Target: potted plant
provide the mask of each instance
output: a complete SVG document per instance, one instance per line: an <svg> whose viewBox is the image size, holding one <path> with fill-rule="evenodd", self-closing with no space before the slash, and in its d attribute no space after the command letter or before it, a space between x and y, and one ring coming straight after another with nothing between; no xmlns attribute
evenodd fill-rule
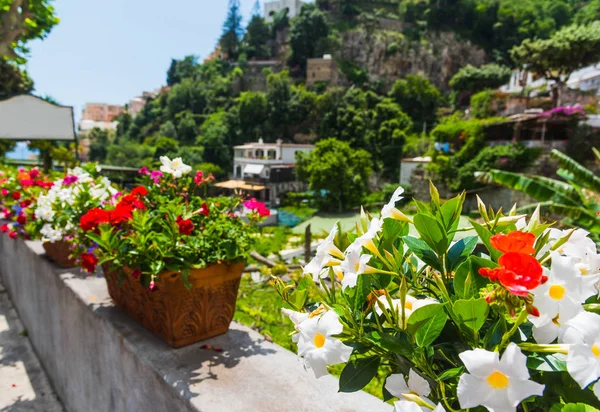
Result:
<svg viewBox="0 0 600 412"><path fill-rule="evenodd" d="M395 412L424 411L598 411L600 392L600 321L598 299L600 272L600 257L593 242L582 229L557 230L540 221L539 208L529 219L512 211L506 216L480 204L481 219L459 227L464 194L446 201L441 200L436 189L432 186L430 203L417 202L417 213L409 218L394 207L403 194L400 187L378 217L363 214L355 233L344 233L337 224L317 250L315 258L304 268L305 277L295 286L274 278L274 285L286 303L284 310L294 324L294 341L306 367L312 370L317 378L328 374L328 365L343 364L339 385L341 393L357 391L379 376L385 401L395 400ZM479 242L486 252L475 251Z"/></svg>
<svg viewBox="0 0 600 412"><path fill-rule="evenodd" d="M55 181L53 185L47 192L40 195L35 204L35 209L31 210L26 230L31 237L42 240L47 255L61 267L67 268L76 266L76 261L71 257L73 249L79 247L88 248L91 244L83 234L77 224L82 216L90 210L113 202L117 191L106 177L98 176L99 168L95 163L89 163L81 167L71 169L59 180Z"/></svg>
<svg viewBox="0 0 600 412"><path fill-rule="evenodd" d="M180 347L226 332L233 317L240 279L252 246L254 227L244 222L236 211L241 200L233 198L203 198L198 195L202 187L212 182L212 177L204 177L200 171L191 177L191 168L183 163L179 157L173 160L161 156L162 167L156 171L140 170L142 184L120 198L117 204L91 210L81 218L80 226L97 246L95 252L82 254L82 265L91 272L98 263L102 264L110 295L114 301L137 321L173 347ZM256 213L253 220L261 217Z"/></svg>
<svg viewBox="0 0 600 412"><path fill-rule="evenodd" d="M6 167L0 171L0 219L7 221L0 226L0 232L5 233L12 239L23 238L28 239L29 235L25 229L27 223L29 219L30 212L35 205L38 197L52 187L53 182L48 180L48 176L44 176L36 167L29 170L22 168Z"/></svg>

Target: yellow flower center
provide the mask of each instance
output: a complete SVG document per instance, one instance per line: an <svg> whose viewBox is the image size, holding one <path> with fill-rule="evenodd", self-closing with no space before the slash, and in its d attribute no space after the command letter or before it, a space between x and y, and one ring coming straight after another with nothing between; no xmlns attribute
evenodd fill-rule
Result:
<svg viewBox="0 0 600 412"><path fill-rule="evenodd" d="M552 321L555 325L560 327L562 325L559 322L559 316L560 316L558 313L556 317L552 319Z"/></svg>
<svg viewBox="0 0 600 412"><path fill-rule="evenodd" d="M556 285L552 285L549 289L549 295L552 299L557 300L562 300L566 291L566 290L563 286L554 284Z"/></svg>
<svg viewBox="0 0 600 412"><path fill-rule="evenodd" d="M600 358L600 345L596 344L595 344L593 345L592 346L592 353L598 358Z"/></svg>
<svg viewBox="0 0 600 412"><path fill-rule="evenodd" d="M413 306L414 305L410 302L405 302L405 306L404 304L405 309L410 310L412 310Z"/></svg>
<svg viewBox="0 0 600 412"><path fill-rule="evenodd" d="M579 269L582 275L587 275L589 273L588 269L584 268L585 267L580 267L580 269Z"/></svg>
<svg viewBox="0 0 600 412"><path fill-rule="evenodd" d="M487 380L488 384L494 388L498 389L502 389L509 385L509 378L504 374L498 371L495 371L487 377Z"/></svg>
<svg viewBox="0 0 600 412"><path fill-rule="evenodd" d="M357 273L359 271L360 263L361 262L357 262L355 265L355 272Z"/></svg>
<svg viewBox="0 0 600 412"><path fill-rule="evenodd" d="M326 338L323 334L317 333L314 338L313 341L316 348L320 348L324 346Z"/></svg>

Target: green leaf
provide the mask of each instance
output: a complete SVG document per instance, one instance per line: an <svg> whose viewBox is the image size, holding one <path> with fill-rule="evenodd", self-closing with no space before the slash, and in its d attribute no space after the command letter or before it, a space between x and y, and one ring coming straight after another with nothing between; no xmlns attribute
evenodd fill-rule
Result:
<svg viewBox="0 0 600 412"><path fill-rule="evenodd" d="M573 159L557 150L555 148L550 155L559 161L560 166L567 170L574 178L573 180L580 186L582 186L592 191L600 192L600 179L594 173L577 162Z"/></svg>
<svg viewBox="0 0 600 412"><path fill-rule="evenodd" d="M445 227L448 231L455 230L459 222L460 217L462 210L465 197L466 195L462 194L447 201L442 205L440 209L444 222Z"/></svg>
<svg viewBox="0 0 600 412"><path fill-rule="evenodd" d="M552 372L562 372L567 371L566 362L566 355L557 353L555 354L546 354L530 355L527 360L527 364L528 368L537 370L541 371Z"/></svg>
<svg viewBox="0 0 600 412"><path fill-rule="evenodd" d="M476 299L472 298L468 300L457 300L453 305L454 312L458 317L460 322L461 322L470 329L474 331L479 331L487 319L487 315L489 310L489 306L484 298Z"/></svg>
<svg viewBox="0 0 600 412"><path fill-rule="evenodd" d="M447 251L448 245L447 237L439 222L434 218L428 215L419 213L413 219L414 225L420 235L422 240L426 242L431 248L436 251L438 255L442 255Z"/></svg>
<svg viewBox="0 0 600 412"><path fill-rule="evenodd" d="M500 251L491 246L490 238L492 237L492 234L487 227L483 226L472 220L469 221L477 233L479 237L487 249L494 261L497 261L501 255Z"/></svg>
<svg viewBox="0 0 600 412"><path fill-rule="evenodd" d="M444 381L458 376L462 374L464 370L464 366L460 366L462 367L459 367L448 369L441 374L438 378L440 381Z"/></svg>
<svg viewBox="0 0 600 412"><path fill-rule="evenodd" d="M365 387L377 374L380 361L380 356L372 356L370 357L355 359L348 362L342 371L339 382L339 392L355 392Z"/></svg>
<svg viewBox="0 0 600 412"><path fill-rule="evenodd" d="M423 306L415 310L409 317L407 322L407 326L409 333L413 334L432 318L439 313L443 311L443 305L438 303ZM401 316L402 312L398 315Z"/></svg>
<svg viewBox="0 0 600 412"><path fill-rule="evenodd" d="M447 314L443 311L440 311L426 322L415 334L415 339L418 346L423 347L427 347L431 345L437 338L441 333L445 325L448 318Z"/></svg>
<svg viewBox="0 0 600 412"><path fill-rule="evenodd" d="M473 297L479 297L479 290L484 287L490 282L489 279L478 274L479 269L483 267L494 268L498 266L497 264L489 260L474 256L470 256L467 260L462 263L457 269L454 276L454 289L457 296L463 299L467 299Z"/></svg>
<svg viewBox="0 0 600 412"><path fill-rule="evenodd" d="M468 256L472 254L476 246L478 241L478 237L474 236L470 236L472 237L467 237L456 242L449 250L447 254L447 270L452 271L464 261Z"/></svg>
<svg viewBox="0 0 600 412"><path fill-rule="evenodd" d="M383 249L388 250L392 250L394 244L397 239L408 234L408 224L404 222L393 219L385 219L383 225L383 241L382 245Z"/></svg>
<svg viewBox="0 0 600 412"><path fill-rule="evenodd" d="M301 289L297 289L289 295L289 299L290 303L294 305L297 308L302 308L305 306L307 298L308 298L308 290L304 289L300 290Z"/></svg>
<svg viewBox="0 0 600 412"><path fill-rule="evenodd" d="M551 407L550 412L600 412L598 409L586 404L582 403L571 403L567 404L556 404Z"/></svg>
<svg viewBox="0 0 600 412"><path fill-rule="evenodd" d="M411 344L406 340L405 335L400 333L396 337L386 333L381 333L377 331L373 331L365 336L367 340L368 340L381 348L406 357L410 357L413 352L413 348Z"/></svg>
<svg viewBox="0 0 600 412"><path fill-rule="evenodd" d="M368 296L371 291L370 284L370 276L366 274L358 275L357 283L355 288L354 303L354 311L359 313L362 309L363 305L366 301Z"/></svg>
<svg viewBox="0 0 600 412"><path fill-rule="evenodd" d="M442 268L437 255L435 253L423 240L410 236L405 236L403 239L407 247L421 260L438 271L442 271Z"/></svg>

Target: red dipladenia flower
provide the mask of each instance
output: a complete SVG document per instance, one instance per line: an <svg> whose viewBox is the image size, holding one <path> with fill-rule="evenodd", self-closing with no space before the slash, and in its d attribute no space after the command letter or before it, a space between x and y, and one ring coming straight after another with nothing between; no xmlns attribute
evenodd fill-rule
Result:
<svg viewBox="0 0 600 412"><path fill-rule="evenodd" d="M9 190L5 188L4 187L1 191L2 196L7 196L9 194Z"/></svg>
<svg viewBox="0 0 600 412"><path fill-rule="evenodd" d="M203 176L203 172L198 170L194 178L194 181L196 185L200 185L204 181Z"/></svg>
<svg viewBox="0 0 600 412"><path fill-rule="evenodd" d="M25 180L20 180L20 182L19 182L22 187L27 187L32 186L34 185L34 181L30 179L23 179Z"/></svg>
<svg viewBox="0 0 600 412"><path fill-rule="evenodd" d="M16 191L11 194L11 195L14 200L19 200L21 198L21 194L18 192Z"/></svg>
<svg viewBox="0 0 600 412"><path fill-rule="evenodd" d="M83 231L87 231L96 230L99 225L110 221L110 216L108 212L102 209L98 208L94 208L89 210L86 214L81 217L80 222L80 227Z"/></svg>
<svg viewBox="0 0 600 412"><path fill-rule="evenodd" d="M18 215L16 221L21 225L25 225L25 224L27 220L26 214L22 213Z"/></svg>
<svg viewBox="0 0 600 412"><path fill-rule="evenodd" d="M0 232L5 233L7 233L10 229L9 225L8 224L4 224L0 226Z"/></svg>
<svg viewBox="0 0 600 412"><path fill-rule="evenodd" d="M530 290L534 289L547 280L547 277L543 275L543 269L539 262L533 257L524 253L510 252L501 256L498 261L501 267L492 269L488 268L483 268L479 269L479 274L486 277L495 282L499 282L503 286L513 295L527 297Z"/></svg>
<svg viewBox="0 0 600 412"><path fill-rule="evenodd" d="M193 232L194 226L193 222L189 219L184 219L180 216L176 217L176 222L179 227L179 233L183 235L189 235Z"/></svg>
<svg viewBox="0 0 600 412"><path fill-rule="evenodd" d="M146 196L149 192L148 191L144 186L139 186L135 188L134 188L131 193L132 195L142 197Z"/></svg>
<svg viewBox="0 0 600 412"><path fill-rule="evenodd" d="M536 238L534 234L526 232L514 231L507 234L498 234L491 237L490 241L493 247L504 253L516 252L532 255L536 252L534 246Z"/></svg>
<svg viewBox="0 0 600 412"><path fill-rule="evenodd" d="M16 239L18 237L18 233L14 231L12 231L8 233L9 238L14 239Z"/></svg>
<svg viewBox="0 0 600 412"><path fill-rule="evenodd" d="M98 262L98 258L93 254L91 253L84 253L81 257L81 266L85 271L89 273L93 273L95 270Z"/></svg>
<svg viewBox="0 0 600 412"><path fill-rule="evenodd" d="M20 204L20 205L22 208L26 208L31 205L32 201L33 200L27 199L23 201Z"/></svg>
<svg viewBox="0 0 600 412"><path fill-rule="evenodd" d="M203 203L199 212L201 214L207 217L209 217L210 213L209 207L208 207L207 203Z"/></svg>
<svg viewBox="0 0 600 412"><path fill-rule="evenodd" d="M40 175L40 171L37 169L32 169L29 171L29 175L30 179L35 179Z"/></svg>

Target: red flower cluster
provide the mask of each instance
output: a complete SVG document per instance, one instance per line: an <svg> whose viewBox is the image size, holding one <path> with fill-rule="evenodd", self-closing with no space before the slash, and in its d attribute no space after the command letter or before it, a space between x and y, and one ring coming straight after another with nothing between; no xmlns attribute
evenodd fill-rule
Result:
<svg viewBox="0 0 600 412"><path fill-rule="evenodd" d="M180 216L176 217L176 222L179 228L178 229L179 233L183 235L189 235L193 232L194 226L193 222L189 219L184 219Z"/></svg>
<svg viewBox="0 0 600 412"><path fill-rule="evenodd" d="M212 173L209 174L205 179L202 171L197 171L195 176L194 179L195 184L198 185L209 183L213 182L215 179Z"/></svg>
<svg viewBox="0 0 600 412"><path fill-rule="evenodd" d="M209 217L210 213L209 207L208 207L207 203L203 203L200 210L199 209L199 213L207 217Z"/></svg>
<svg viewBox="0 0 600 412"><path fill-rule="evenodd" d="M92 253L83 253L81 257L81 266L85 271L89 273L93 273L95 270L98 263L98 258Z"/></svg>
<svg viewBox="0 0 600 412"><path fill-rule="evenodd" d="M244 205L245 207L253 212L258 214L261 217L266 217L270 216L270 211L266 206L264 203L258 201L254 198L251 199L246 201L245 200Z"/></svg>
<svg viewBox="0 0 600 412"><path fill-rule="evenodd" d="M93 208L80 218L80 226L82 230L87 231L96 230L101 223L109 223L113 226L116 226L131 219L133 215L133 211L137 209L145 209L145 205L141 197L148 195L148 191L145 187L141 186L133 189L132 193L122 197L113 211L108 211L98 208Z"/></svg>
<svg viewBox="0 0 600 412"><path fill-rule="evenodd" d="M503 234L494 235L491 239L492 246L504 253L498 260L500 267L492 269L488 268L483 268L479 269L479 274L499 283L512 294L518 296L527 297L530 290L534 289L547 280L547 277L543 275L543 269L539 262L531 255L535 253L534 242L535 244L535 236L530 233L514 231L507 235Z"/></svg>

